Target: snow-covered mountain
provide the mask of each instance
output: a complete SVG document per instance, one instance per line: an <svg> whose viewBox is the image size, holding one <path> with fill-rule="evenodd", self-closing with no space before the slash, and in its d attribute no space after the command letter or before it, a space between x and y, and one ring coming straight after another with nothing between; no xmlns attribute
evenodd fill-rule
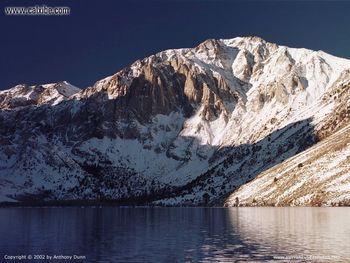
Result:
<svg viewBox="0 0 350 263"><path fill-rule="evenodd" d="M326 140L334 133L349 123L350 61L332 56L321 51L291 48L270 43L256 37L244 37L225 40L208 40L194 48L188 49L167 50L139 61L113 75L97 82L94 86L81 90L65 82L31 87L20 85L0 93L0 197L2 201L91 199L127 202L178 205L221 204L228 195L247 182L261 176L311 146ZM346 184L340 180L333 188L346 189ZM318 176L324 176L321 169Z"/></svg>

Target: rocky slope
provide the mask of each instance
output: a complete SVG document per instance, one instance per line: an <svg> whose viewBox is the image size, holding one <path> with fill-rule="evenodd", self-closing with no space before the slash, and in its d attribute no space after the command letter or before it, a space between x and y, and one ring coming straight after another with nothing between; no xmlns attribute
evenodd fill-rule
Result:
<svg viewBox="0 0 350 263"><path fill-rule="evenodd" d="M94 86L80 90L66 82L32 87L21 85L0 93L0 196L2 201L91 199L174 205L221 204L226 196L263 172L328 137L349 122L348 86L350 79L350 61L332 56L320 51L290 48L269 43L255 36L225 40L208 40L193 49L167 50L139 61L111 76L97 82Z"/></svg>
<svg viewBox="0 0 350 263"><path fill-rule="evenodd" d="M346 205L350 205L350 125L347 126L309 149L273 167L262 173L252 181L242 186L229 197L225 202L225 206L290 206L307 205L312 206L327 205L331 206Z"/></svg>

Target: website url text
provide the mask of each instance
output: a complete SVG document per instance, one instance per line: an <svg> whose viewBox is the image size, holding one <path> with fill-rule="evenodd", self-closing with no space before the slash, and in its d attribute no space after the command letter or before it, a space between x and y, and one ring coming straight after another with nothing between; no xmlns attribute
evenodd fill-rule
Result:
<svg viewBox="0 0 350 263"><path fill-rule="evenodd" d="M44 5L40 6L36 5L38 6L22 7L5 7L4 9L5 15L12 16L29 16L42 15L46 16L53 15L55 16L70 15L71 9L70 11L70 7L65 6L61 7L53 7Z"/></svg>

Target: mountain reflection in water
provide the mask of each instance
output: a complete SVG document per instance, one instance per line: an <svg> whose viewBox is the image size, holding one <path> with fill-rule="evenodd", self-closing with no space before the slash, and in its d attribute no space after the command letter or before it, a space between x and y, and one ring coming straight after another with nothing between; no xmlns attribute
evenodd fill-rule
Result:
<svg viewBox="0 0 350 263"><path fill-rule="evenodd" d="M79 255L86 256L86 260L75 260L75 262L265 262L350 262L350 225L348 221L350 214L350 208L199 208L117 208L113 207L97 208L79 208L0 208L0 243L1 261L5 255L29 254L34 255Z"/></svg>

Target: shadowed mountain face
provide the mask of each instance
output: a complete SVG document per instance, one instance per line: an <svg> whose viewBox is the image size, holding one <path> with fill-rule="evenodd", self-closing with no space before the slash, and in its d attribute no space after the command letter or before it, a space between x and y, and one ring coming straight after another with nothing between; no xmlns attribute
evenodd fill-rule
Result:
<svg viewBox="0 0 350 263"><path fill-rule="evenodd" d="M29 87L22 84L0 93L0 201L51 200L114 200L120 202L150 203L168 205L220 204L228 194L265 171L326 138L349 122L349 106L350 61L323 53L304 49L296 49L275 45L255 37L224 40L209 40L192 49L168 50L136 62L112 76L99 81L92 87L81 90L65 82Z"/></svg>

